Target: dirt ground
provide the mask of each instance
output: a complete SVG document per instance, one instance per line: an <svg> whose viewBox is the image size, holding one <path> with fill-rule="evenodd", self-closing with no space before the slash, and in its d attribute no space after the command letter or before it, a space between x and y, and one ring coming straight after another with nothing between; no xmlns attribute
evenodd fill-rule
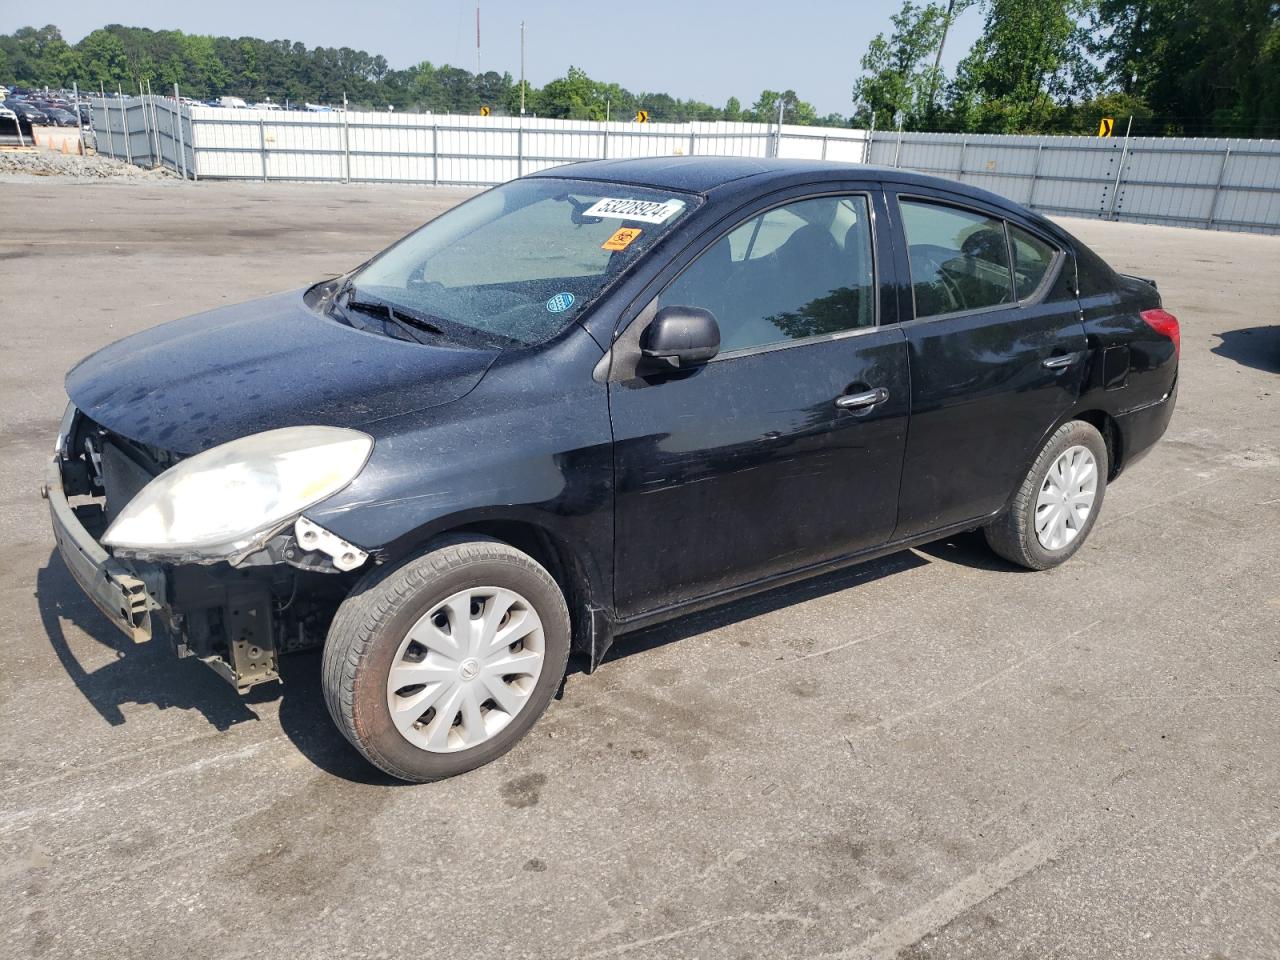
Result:
<svg viewBox="0 0 1280 960"><path fill-rule="evenodd" d="M0 956L136 958L286 956L845 958L1280 958L1280 246L1280 238L1083 221L1067 224L1122 270L1154 278L1184 329L1179 407L1165 441L1112 488L1093 538L1069 565L1045 574L1016 572L967 535L626 638L596 675L575 674L532 734L500 763L425 788L396 785L370 771L330 724L318 688L318 654L286 661L286 683L242 698L200 663L174 660L162 643L130 647L79 593L56 554L38 487L65 402L62 375L80 357L124 335L188 313L293 287L346 270L467 192L394 187L181 183L0 182L0 603Z"/></svg>

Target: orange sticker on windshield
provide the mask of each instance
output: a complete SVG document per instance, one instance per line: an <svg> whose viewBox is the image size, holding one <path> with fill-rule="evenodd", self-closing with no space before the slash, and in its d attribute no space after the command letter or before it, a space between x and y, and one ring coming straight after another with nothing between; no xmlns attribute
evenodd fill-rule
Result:
<svg viewBox="0 0 1280 960"><path fill-rule="evenodd" d="M602 245L602 249L613 251L620 251L625 249L642 234L642 230L635 228L620 228Z"/></svg>

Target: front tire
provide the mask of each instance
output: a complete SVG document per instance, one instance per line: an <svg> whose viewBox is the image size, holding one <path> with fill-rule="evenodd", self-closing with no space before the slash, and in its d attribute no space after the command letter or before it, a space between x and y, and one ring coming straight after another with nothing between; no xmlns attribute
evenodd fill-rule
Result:
<svg viewBox="0 0 1280 960"><path fill-rule="evenodd" d="M1096 428L1084 421L1071 421L1059 428L1045 443L1007 508L983 529L987 542L998 555L1015 564L1034 570L1043 570L1062 564L1079 550L1091 531L1101 508L1107 484L1109 461L1106 443Z"/></svg>
<svg viewBox="0 0 1280 960"><path fill-rule="evenodd" d="M424 553L392 567L370 571L339 608L325 642L322 671L325 700L333 720L352 744L372 763L394 777L411 782L430 782L471 770L503 755L530 729L549 704L565 672L570 646L570 619L563 595L551 575L531 557L500 541L481 537L442 540Z"/></svg>

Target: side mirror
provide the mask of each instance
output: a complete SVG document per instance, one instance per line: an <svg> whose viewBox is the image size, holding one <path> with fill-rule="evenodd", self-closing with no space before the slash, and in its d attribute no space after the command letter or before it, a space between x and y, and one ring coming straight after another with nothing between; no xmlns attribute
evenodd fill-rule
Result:
<svg viewBox="0 0 1280 960"><path fill-rule="evenodd" d="M703 365L718 353L720 345L720 333L717 321L711 311L695 307L675 305L661 308L640 338L640 348L646 367L653 369L682 370Z"/></svg>

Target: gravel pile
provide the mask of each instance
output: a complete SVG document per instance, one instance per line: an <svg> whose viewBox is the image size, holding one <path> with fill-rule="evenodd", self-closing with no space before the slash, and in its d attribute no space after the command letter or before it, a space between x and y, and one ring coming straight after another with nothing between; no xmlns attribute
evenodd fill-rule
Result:
<svg viewBox="0 0 1280 960"><path fill-rule="evenodd" d="M119 179L153 181L174 179L177 175L166 169L144 169L121 160L99 155L88 156L66 155L50 151L42 151L35 153L16 153L0 152L0 175L50 176L86 179Z"/></svg>

